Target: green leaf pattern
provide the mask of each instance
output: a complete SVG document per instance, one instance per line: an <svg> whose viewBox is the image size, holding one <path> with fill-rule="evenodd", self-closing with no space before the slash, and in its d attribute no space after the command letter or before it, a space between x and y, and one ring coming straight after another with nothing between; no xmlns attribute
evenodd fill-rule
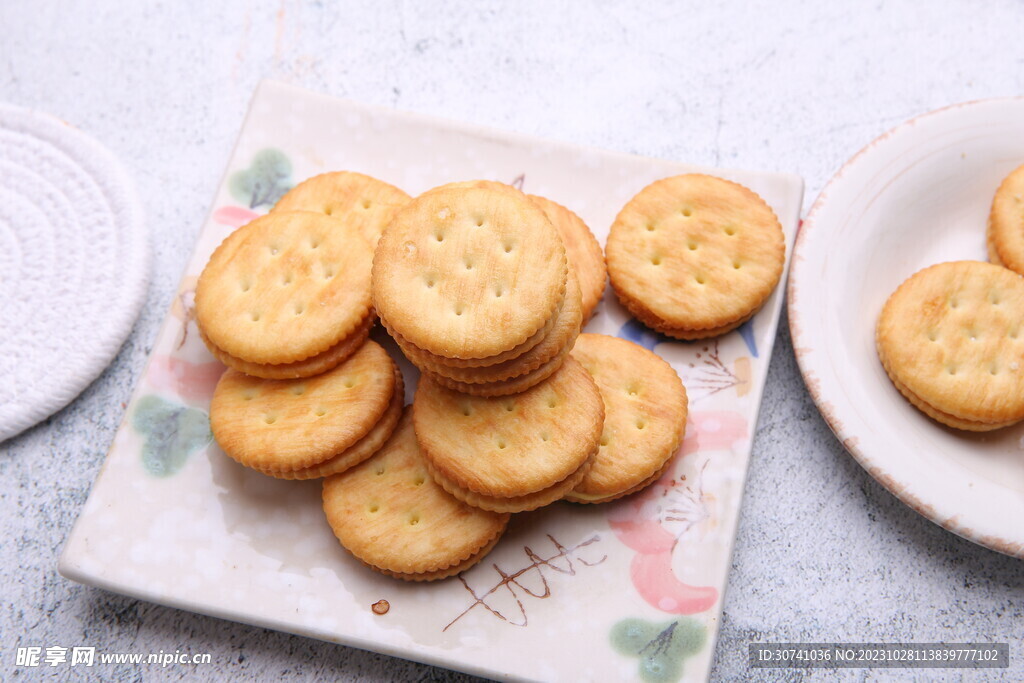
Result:
<svg viewBox="0 0 1024 683"><path fill-rule="evenodd" d="M613 648L621 654L640 657L639 668L640 678L649 683L666 683L678 680L682 677L684 660L700 651L706 643L706 628L697 620L687 617L659 624L636 618L622 620L614 625L609 635Z"/></svg>
<svg viewBox="0 0 1024 683"><path fill-rule="evenodd" d="M229 180L229 191L235 199L251 209L263 206L272 207L291 187L292 164L286 155L278 149L268 148L259 151L255 154L249 167L232 174Z"/></svg>
<svg viewBox="0 0 1024 683"><path fill-rule="evenodd" d="M191 454L204 447L213 439L207 414L200 410L175 403L154 395L146 395L137 402L132 420L133 428L145 438L141 454L144 468L152 475L162 477L174 475L182 468Z"/></svg>

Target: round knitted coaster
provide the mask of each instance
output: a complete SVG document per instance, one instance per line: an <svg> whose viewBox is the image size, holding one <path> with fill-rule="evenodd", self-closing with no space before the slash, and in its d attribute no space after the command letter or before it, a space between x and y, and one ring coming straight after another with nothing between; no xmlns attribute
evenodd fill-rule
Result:
<svg viewBox="0 0 1024 683"><path fill-rule="evenodd" d="M113 359L129 333L143 303L148 283L149 253L141 208L130 179L116 158L96 141L54 117L0 103L0 347L0 441L10 438L61 409L87 387Z"/></svg>

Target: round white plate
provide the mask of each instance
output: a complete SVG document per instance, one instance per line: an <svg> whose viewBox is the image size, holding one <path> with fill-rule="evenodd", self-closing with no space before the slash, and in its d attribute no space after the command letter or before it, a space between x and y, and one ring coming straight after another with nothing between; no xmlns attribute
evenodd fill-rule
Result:
<svg viewBox="0 0 1024 683"><path fill-rule="evenodd" d="M148 243L139 206L130 179L114 156L92 138L51 116L8 105L0 105L0 379L0 442L15 435L61 409L91 383L112 360L129 333L143 302L148 281Z"/></svg>
<svg viewBox="0 0 1024 683"><path fill-rule="evenodd" d="M974 102L953 106L912 119L875 140L843 166L818 197L798 235L788 286L789 321L798 362L814 402L843 445L875 479L917 512L965 538L1004 553L1024 558L1024 423L985 434L972 434L942 427L911 406L891 384L876 355L874 339L875 322L886 299L909 276L926 266L954 259L986 260L985 225L994 192L1005 175L1024 162L1024 97Z"/></svg>

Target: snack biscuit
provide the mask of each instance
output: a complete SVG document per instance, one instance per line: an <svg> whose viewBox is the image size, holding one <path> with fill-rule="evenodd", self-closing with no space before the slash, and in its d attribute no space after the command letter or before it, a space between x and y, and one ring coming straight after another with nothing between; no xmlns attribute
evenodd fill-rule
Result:
<svg viewBox="0 0 1024 683"><path fill-rule="evenodd" d="M570 270L574 270L580 282L583 310L583 321L589 320L602 297L607 279L607 271L602 248L590 229L579 216L564 206L544 197L536 195L525 195L542 209L563 242ZM512 185L490 180L475 180L450 183L430 191L452 188L482 188L510 192L518 196L523 196L522 191Z"/></svg>
<svg viewBox="0 0 1024 683"><path fill-rule="evenodd" d="M987 226L987 241L990 258L992 262L1006 267L1020 274L1024 274L1024 164L1009 174L1001 184L994 196Z"/></svg>
<svg viewBox="0 0 1024 683"><path fill-rule="evenodd" d="M226 454L243 465L265 472L291 472L313 467L338 456L364 438L384 415L397 388L396 366L385 350L375 342L367 341L354 355L332 370L314 377L292 380L270 380L252 377L230 368L220 378L211 401L210 422L213 435Z"/></svg>
<svg viewBox="0 0 1024 683"><path fill-rule="evenodd" d="M991 218L986 223L986 244L987 254L990 262L996 265L1006 267L1006 265L1000 258L993 241L991 225Z"/></svg>
<svg viewBox="0 0 1024 683"><path fill-rule="evenodd" d="M556 356L534 369L524 374L499 381L480 383L469 383L453 380L444 376L435 374L425 371L426 375L442 386L458 392L481 397L497 397L521 393L547 379L559 369L572 350L572 345L568 344L560 350Z"/></svg>
<svg viewBox="0 0 1024 683"><path fill-rule="evenodd" d="M589 320L603 295L607 278L607 271L602 248L590 229L579 216L567 208L553 201L537 195L528 195L529 198L540 206L558 232L565 248L570 270L574 271L578 279L582 300L583 321Z"/></svg>
<svg viewBox="0 0 1024 683"><path fill-rule="evenodd" d="M277 203L271 211L286 211L301 210L318 212L342 221L356 228L371 246L375 246L384 228L391 220L395 212L411 200L409 195L398 188L370 176L350 171L341 171L321 174L307 179L289 191Z"/></svg>
<svg viewBox="0 0 1024 683"><path fill-rule="evenodd" d="M429 581L457 574L480 561L495 545L507 526L509 515L477 509L455 499L434 482L428 473L414 433L411 411L407 409L390 439L373 457L344 473L324 479L323 506L328 521L340 543L361 561L373 569L401 579L416 581Z"/></svg>
<svg viewBox="0 0 1024 683"><path fill-rule="evenodd" d="M410 361L419 366L443 365L447 367L460 368L481 368L499 364L520 357L545 339L554 327L564 302L564 296L554 314L541 329L524 342L504 352L482 359L461 359L449 358L431 353L414 345L389 326L386 320L381 319L381 323L385 328L390 336L402 347Z"/></svg>
<svg viewBox="0 0 1024 683"><path fill-rule="evenodd" d="M200 329L200 335L208 349L220 362L245 374L266 379L294 379L318 375L335 367L357 351L367 339L374 322L374 316L369 315L361 325L344 339L320 354L293 363L273 364L264 364L252 363L237 358L216 347Z"/></svg>
<svg viewBox="0 0 1024 683"><path fill-rule="evenodd" d="M342 341L364 324L371 313L370 277L371 249L354 228L318 213L279 211L260 217L232 233L214 252L198 280L195 297L196 322L213 346L238 359L257 364L290 364L321 354Z"/></svg>
<svg viewBox="0 0 1024 683"><path fill-rule="evenodd" d="M570 348L580 331L583 314L579 289L575 275L570 271L568 279L565 299L552 328L541 342L520 356L501 363L479 368L466 368L450 367L442 363L433 362L432 358L403 347L399 344L409 359L436 378L440 377L460 385L494 384L525 376L548 364L562 353L566 346ZM444 385L461 390L458 386L441 381ZM550 369L549 375L556 369L557 365ZM529 387L524 385L520 391Z"/></svg>
<svg viewBox="0 0 1024 683"><path fill-rule="evenodd" d="M390 329L409 343L432 354L451 358L480 359L495 356L523 344L548 324L564 297L567 269L564 247L543 212L533 203L510 192L483 188L449 188L424 193L398 212L381 237L373 261L373 299L378 313Z"/></svg>
<svg viewBox="0 0 1024 683"><path fill-rule="evenodd" d="M676 328L669 326L646 310L641 303L628 300L620 295L619 299L635 318L648 327L665 335L687 341L705 339L723 335L739 327L753 317L757 311L753 310L745 316L720 327L701 329L694 329Z"/></svg>
<svg viewBox="0 0 1024 683"><path fill-rule="evenodd" d="M454 495L482 508L511 512L531 509L560 498L573 487L597 449L604 418L604 406L595 382L581 365L569 357L551 377L520 394L498 398L473 397L442 387L426 376L422 377L415 397L413 411L417 437L436 480Z"/></svg>
<svg viewBox="0 0 1024 683"><path fill-rule="evenodd" d="M478 493L461 486L439 474L428 460L427 468L434 480L449 494L471 506L497 512L520 512L533 510L563 499L577 487L590 470L597 454L595 449L581 467L564 479L538 491L521 495L508 497L496 497Z"/></svg>
<svg viewBox="0 0 1024 683"><path fill-rule="evenodd" d="M395 377L395 384L389 404L382 416L366 434L352 445L337 455L319 464L298 470L282 471L271 469L259 469L263 474L283 479L302 480L326 477L343 472L367 459L382 447L396 427L403 410L404 398L404 381L400 370L396 365L394 369Z"/></svg>
<svg viewBox="0 0 1024 683"><path fill-rule="evenodd" d="M1024 315L1024 278L1002 267L974 260L936 264L913 275L895 291L884 305L876 327L876 346L882 364L895 386L913 404L937 421L959 429L984 432L1024 420L1024 337L1020 336Z"/></svg>
<svg viewBox="0 0 1024 683"><path fill-rule="evenodd" d="M639 490L659 477L680 447L685 433L688 403L685 389L676 371L656 354L627 340L599 334L581 334L571 355L584 366L595 380L605 405L605 420L598 453L588 474L566 498L574 502L587 503L607 502Z"/></svg>
<svg viewBox="0 0 1024 683"><path fill-rule="evenodd" d="M419 196L432 192L454 189L467 189L474 188L510 192L520 197L525 196L523 192L514 186L509 184L498 181L482 179L475 179L477 180L458 181L447 183L430 189Z"/></svg>
<svg viewBox="0 0 1024 683"><path fill-rule="evenodd" d="M611 285L624 306L641 321L655 321L660 332L681 338L696 338L724 333L738 326L760 308L776 286L784 267L785 247L783 231L772 209L754 192L738 184L708 175L688 174L655 181L630 200L620 212L612 226L606 246L606 258Z"/></svg>

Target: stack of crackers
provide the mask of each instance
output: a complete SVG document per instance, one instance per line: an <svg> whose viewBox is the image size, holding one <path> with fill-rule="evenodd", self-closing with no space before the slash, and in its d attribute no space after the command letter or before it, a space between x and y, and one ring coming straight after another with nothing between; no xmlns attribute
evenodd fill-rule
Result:
<svg viewBox="0 0 1024 683"><path fill-rule="evenodd" d="M412 198L387 183L346 171L313 177L286 194L270 213L237 230L214 252L196 287L196 319L210 351L228 366L216 389L209 413L214 434L227 456L266 475L288 479L324 478L323 499L326 516L341 544L371 568L402 579L422 581L452 576L480 560L498 542L510 516L562 500L594 504L618 499L650 485L666 471L685 436L687 393L675 370L654 353L623 339L580 332L603 295L607 272L600 245L579 216L559 204L492 181L453 182ZM645 189L622 210L608 243L613 287L626 306L656 330L686 338L722 333L749 319L776 285L783 257L781 229L767 205L750 191L720 179L696 175L663 180ZM385 349L367 336L377 316L401 351L422 372L412 406L405 408L403 375ZM700 259L687 246L699 244Z"/></svg>
<svg viewBox="0 0 1024 683"><path fill-rule="evenodd" d="M876 328L876 346L881 363L894 385L914 406L938 422L960 430L983 432L1010 426L1024 418L1024 288L1024 165L1007 176L994 195L987 226L987 244L991 263L964 261L941 263L916 272L893 293L883 307Z"/></svg>

